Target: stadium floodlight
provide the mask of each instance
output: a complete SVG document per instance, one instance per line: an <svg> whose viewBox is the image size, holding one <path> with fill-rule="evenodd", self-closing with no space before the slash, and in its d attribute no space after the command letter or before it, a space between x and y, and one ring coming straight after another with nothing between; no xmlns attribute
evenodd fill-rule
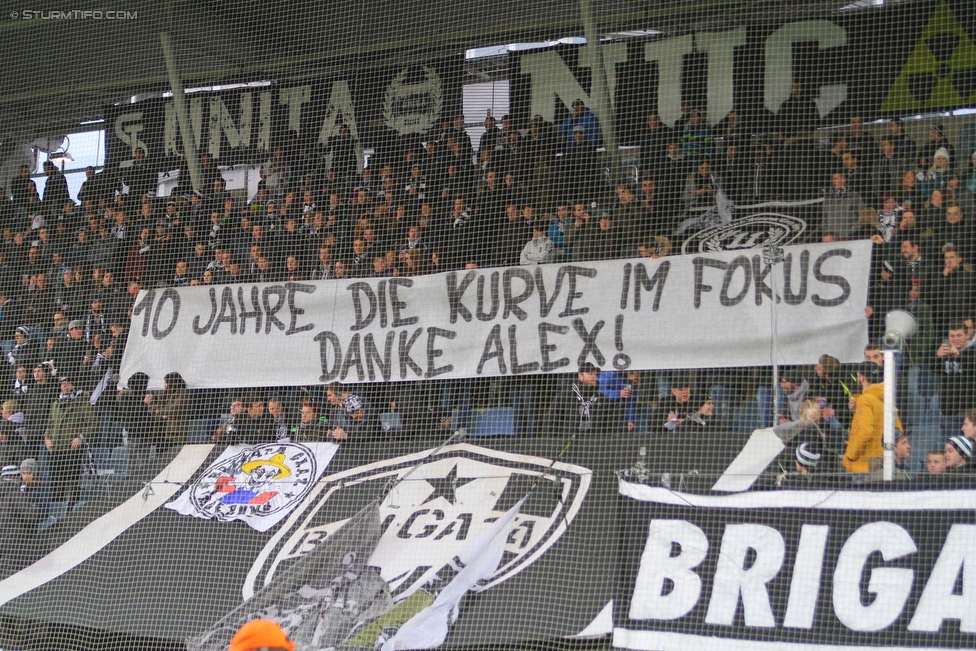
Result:
<svg viewBox="0 0 976 651"><path fill-rule="evenodd" d="M886 347L895 348L899 348L909 339L914 335L917 330L917 322L912 314L904 310L890 310L885 317L885 332L883 340Z"/></svg>
<svg viewBox="0 0 976 651"><path fill-rule="evenodd" d="M65 136L63 148L60 148L49 156L50 161L60 166L62 173L65 168L65 163L74 162L74 159L68 151L68 147L70 146L70 140Z"/></svg>
<svg viewBox="0 0 976 651"><path fill-rule="evenodd" d="M64 151L60 151L62 152L57 152L48 159L56 163L63 164L67 162L73 162L74 160L70 153Z"/></svg>
<svg viewBox="0 0 976 651"><path fill-rule="evenodd" d="M61 171L64 172L64 163L71 163L75 162L74 156L68 153L68 149L71 145L71 142L66 135L64 138L64 142L60 143L64 146L58 148L54 153L48 156L48 160L55 164L61 166Z"/></svg>

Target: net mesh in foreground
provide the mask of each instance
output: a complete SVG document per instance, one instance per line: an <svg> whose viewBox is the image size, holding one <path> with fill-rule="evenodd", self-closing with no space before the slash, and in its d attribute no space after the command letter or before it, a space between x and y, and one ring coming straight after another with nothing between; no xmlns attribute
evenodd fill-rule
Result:
<svg viewBox="0 0 976 651"><path fill-rule="evenodd" d="M224 649L239 625L258 616L276 620L301 648L627 648L638 649L971 648L974 642L973 529L974 337L976 13L963 1L562 3L127 3L125 8L5 6L0 15L4 62L0 67L0 339L3 349L0 437L0 649Z"/></svg>

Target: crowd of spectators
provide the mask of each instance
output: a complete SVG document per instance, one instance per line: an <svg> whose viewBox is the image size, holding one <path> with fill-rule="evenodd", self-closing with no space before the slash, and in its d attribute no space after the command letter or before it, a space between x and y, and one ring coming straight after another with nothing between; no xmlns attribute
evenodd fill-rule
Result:
<svg viewBox="0 0 976 651"><path fill-rule="evenodd" d="M200 189L191 190L185 169L172 196L157 197L159 169L138 149L132 167L96 173L91 167L75 202L60 171L48 162L42 198L26 165L0 194L0 341L5 341L0 457L11 480L22 470L21 494L39 490L39 460L52 503L78 502L77 477L92 446L121 446L118 424L124 425L131 466L142 464L155 447L189 441L190 420L212 419L205 438L232 444L290 439L352 441L465 427L476 408L511 406L519 435L648 432L673 452L695 447L707 432L806 419L818 422L824 435L795 445L797 472L809 473L821 456L832 456L837 471L871 475L883 450L874 432L880 384L871 368L845 369L826 355L808 369L785 369L780 379L781 411L775 414L765 369L728 369L679 373L621 373L585 366L574 376L462 381L207 394L205 401L177 375L167 376L163 393L147 391L144 375L118 390L116 375L134 302L141 288L416 275L463 268L670 255L675 238L722 193L738 207L773 201L822 201L808 232L813 240L869 239L875 242L868 316L872 342L880 338L889 309L913 312L920 328L902 355L899 406L906 433L919 452L904 473L971 466L976 348L976 292L971 265L976 255L976 152L957 152L939 124L930 125L925 142L912 141L897 118L886 123L878 138L867 135L862 117L853 116L847 129L817 132L814 103L797 84L773 135L745 127L737 111L710 127L705 112L687 105L672 128L648 114L635 178L607 180L599 120L580 100L558 127L536 115L524 129L490 117L476 146L459 117L426 142L408 141L394 151L377 153L361 172L349 130L343 127L326 153L282 144L261 168L261 182L250 200L228 191L220 171L207 154L200 156ZM876 344L866 351L866 362L878 369L881 361ZM739 418L746 403L755 411L753 420Z"/></svg>

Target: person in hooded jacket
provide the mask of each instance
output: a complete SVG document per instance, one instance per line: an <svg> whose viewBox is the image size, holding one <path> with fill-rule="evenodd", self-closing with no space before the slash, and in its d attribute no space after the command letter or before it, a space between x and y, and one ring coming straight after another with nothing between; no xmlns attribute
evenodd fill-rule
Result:
<svg viewBox="0 0 976 651"><path fill-rule="evenodd" d="M39 360L40 353L38 341L30 340L30 329L25 325L21 325L16 330L14 334L14 345L11 350L7 355L7 360L12 371L21 365L30 370Z"/></svg>
<svg viewBox="0 0 976 651"><path fill-rule="evenodd" d="M611 401L601 392L598 379L601 370L591 363L587 362L579 366L576 377L563 383L553 396L544 420L543 429L545 435L550 436L567 437L579 435L591 435L604 436L610 433L612 410Z"/></svg>
<svg viewBox="0 0 976 651"><path fill-rule="evenodd" d="M856 377L862 392L855 397L855 408L850 433L842 462L848 473L864 475L881 469L883 455L884 387L882 381L882 368L871 362L863 362L858 366ZM903 429L900 420L896 418L895 427L900 433Z"/></svg>
<svg viewBox="0 0 976 651"><path fill-rule="evenodd" d="M88 394L80 389L76 389L72 378L64 376L60 378L60 393L51 405L47 427L44 433L44 443L50 453L51 492L53 501L71 503L77 501L79 490L78 483L84 457L84 446L89 445L96 439L100 429L98 419L88 400Z"/></svg>
<svg viewBox="0 0 976 651"><path fill-rule="evenodd" d="M532 237L525 245L520 254L520 265L528 265L545 264L553 261L553 252L554 248L553 243L547 235L547 225L539 219L532 223Z"/></svg>
<svg viewBox="0 0 976 651"><path fill-rule="evenodd" d="M188 417L190 396L185 381L179 373L174 372L166 375L164 381L164 390L157 401L151 394L147 395L148 405L153 415L160 419L161 437L166 443L180 445L186 443L189 431L189 424Z"/></svg>
<svg viewBox="0 0 976 651"><path fill-rule="evenodd" d="M860 215L865 207L862 197L856 192L850 190L847 186L847 178L842 172L834 172L831 177L831 187L824 192L824 200L822 204L822 226L823 232L830 232L840 239L848 239L854 234L858 227Z"/></svg>
<svg viewBox="0 0 976 651"><path fill-rule="evenodd" d="M331 436L327 418L320 416L317 405L312 400L306 400L300 407L300 421L290 429L290 439L297 443L320 442L329 441Z"/></svg>
<svg viewBox="0 0 976 651"><path fill-rule="evenodd" d="M38 525L47 514L50 497L47 487L39 477L37 460L28 457L20 463L21 482L0 493L0 560L10 567L22 567L38 557L37 548L32 542L36 534Z"/></svg>
<svg viewBox="0 0 976 651"><path fill-rule="evenodd" d="M778 383L782 398L780 406L780 411L773 420L774 424L783 424L799 420L799 410L800 406L810 393L810 383L803 375L798 368L785 368L780 371ZM759 395L764 405L769 399L765 391L760 391Z"/></svg>
<svg viewBox="0 0 976 651"><path fill-rule="evenodd" d="M151 411L152 399L147 403L148 394L147 390L149 379L145 373L139 372L134 374L128 379L126 388L120 389L117 396L117 414L127 433L128 471L131 474L144 465L152 445L159 441L159 430L162 421Z"/></svg>
<svg viewBox="0 0 976 651"><path fill-rule="evenodd" d="M43 432L46 428L52 403L58 395L58 386L50 380L51 367L47 364L37 364L32 371L33 379L26 400L23 401L31 446L35 447L40 444Z"/></svg>

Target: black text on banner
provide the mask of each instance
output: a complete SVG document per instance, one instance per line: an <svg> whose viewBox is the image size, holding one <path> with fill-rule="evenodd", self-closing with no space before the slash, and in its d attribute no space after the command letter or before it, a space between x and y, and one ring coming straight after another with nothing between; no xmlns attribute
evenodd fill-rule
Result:
<svg viewBox="0 0 976 651"><path fill-rule="evenodd" d="M230 387L314 384L335 381L368 382L572 372L585 361L616 370L760 365L769 363L773 285L778 299L776 329L782 363L810 363L825 352L846 361L859 360L867 336L864 315L871 245L870 241L786 247L786 262L771 270L756 250L575 264L469 270L417 277L177 288L143 291L137 299L121 372L124 379L141 370L158 385L166 373L178 371L192 387Z"/></svg>

